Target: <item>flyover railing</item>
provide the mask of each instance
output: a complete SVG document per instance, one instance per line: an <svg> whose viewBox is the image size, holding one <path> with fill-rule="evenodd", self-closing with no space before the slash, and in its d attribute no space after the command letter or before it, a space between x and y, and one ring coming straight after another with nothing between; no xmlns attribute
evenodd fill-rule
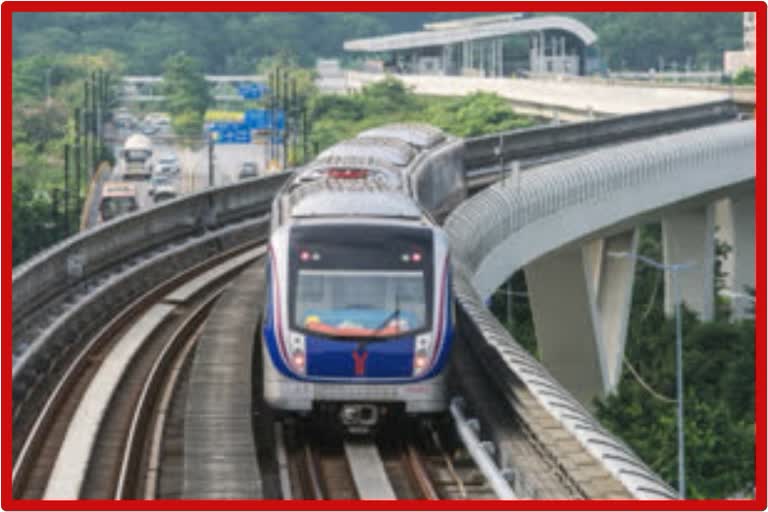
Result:
<svg viewBox="0 0 768 512"><path fill-rule="evenodd" d="M232 222L267 212L274 194L289 174L279 174L263 178L214 188L174 200L106 223L66 239L13 269L13 312L14 322L58 294L89 276L100 272L125 260L159 246L208 230L213 230Z"/></svg>
<svg viewBox="0 0 768 512"><path fill-rule="evenodd" d="M502 390L521 382L551 416L555 418L636 497L649 499L674 497L674 493L622 442L603 429L568 391L561 387L543 366L518 344L485 306L484 299L517 269L556 248L584 237L590 232L648 212L657 211L665 205L740 185L754 179L755 122L734 122L622 145L542 167L512 182L502 181L484 190L455 209L445 223L451 246L455 271L454 288L458 299L462 328L474 332L472 348L490 370L488 374Z"/></svg>
<svg viewBox="0 0 768 512"><path fill-rule="evenodd" d="M719 101L690 106L589 120L557 125L547 125L513 130L492 135L470 138L465 140L465 165L469 172L489 167L497 167L502 162L507 163L517 160L534 159L569 150L592 147L649 135L695 127L736 118L738 111L736 105L730 101Z"/></svg>

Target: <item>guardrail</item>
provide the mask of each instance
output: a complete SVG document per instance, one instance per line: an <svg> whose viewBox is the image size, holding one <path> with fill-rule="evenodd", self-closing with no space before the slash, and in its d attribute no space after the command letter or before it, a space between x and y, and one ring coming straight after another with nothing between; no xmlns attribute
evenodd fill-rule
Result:
<svg viewBox="0 0 768 512"><path fill-rule="evenodd" d="M167 244L223 227L230 223L267 212L274 194L290 174L284 173L267 177L214 188L174 200L148 210L140 211L93 228L66 239L15 268L13 272L12 311L15 335L17 326L31 313L38 310L69 288L76 287L87 278L95 276L132 258ZM14 335L14 347L17 340Z"/></svg>
<svg viewBox="0 0 768 512"><path fill-rule="evenodd" d="M546 156L551 153L605 144L622 140L670 131L694 127L735 118L738 114L738 108L730 101L720 101L691 106L597 119L552 126L543 126L514 130L497 134L466 139L465 144L465 168L474 169L496 165L501 161L508 162L516 160Z"/></svg>

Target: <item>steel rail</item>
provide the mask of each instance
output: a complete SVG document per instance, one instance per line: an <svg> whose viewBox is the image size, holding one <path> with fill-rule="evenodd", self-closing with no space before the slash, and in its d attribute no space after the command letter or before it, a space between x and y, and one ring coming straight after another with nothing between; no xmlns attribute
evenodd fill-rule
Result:
<svg viewBox="0 0 768 512"><path fill-rule="evenodd" d="M237 256L259 242L249 242L224 253L219 254L159 284L132 302L129 307L124 309L106 325L85 345L68 365L62 376L38 413L15 460L12 476L14 495L19 496L23 488L27 487L27 479L48 431L57 417L63 401L72 391L86 369L93 360L100 360L94 354L109 347L114 340L116 333L124 329L141 314L149 309L149 305L157 303L172 290L185 281L193 278L221 262Z"/></svg>
<svg viewBox="0 0 768 512"><path fill-rule="evenodd" d="M156 359L145 380L130 424L114 495L115 499L131 498L130 493L136 489L131 489L139 475L138 465L141 454L141 441L145 431L151 427L150 420L154 400L158 395L169 402L176 380L168 369L174 366L174 361L179 361L175 366L179 368L185 356L189 355L204 322L211 308L223 290L217 289L187 317L171 336ZM155 420L150 446L154 447L159 445L162 434L162 426L164 422L164 416L159 416ZM154 467L159 468L158 459ZM148 469L154 466L150 463ZM164 382L167 376L169 381Z"/></svg>

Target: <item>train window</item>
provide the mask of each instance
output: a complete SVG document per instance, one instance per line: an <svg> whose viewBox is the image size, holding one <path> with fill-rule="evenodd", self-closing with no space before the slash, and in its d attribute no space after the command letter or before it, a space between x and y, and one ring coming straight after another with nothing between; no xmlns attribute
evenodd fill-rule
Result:
<svg viewBox="0 0 768 512"><path fill-rule="evenodd" d="M425 328L427 315L424 291L424 274L420 271L347 271L322 270L298 270L294 323L306 332L341 337L388 337L405 335Z"/></svg>
<svg viewBox="0 0 768 512"><path fill-rule="evenodd" d="M323 298L323 289L324 279L320 276L305 275L307 276L303 276L303 298L309 302L320 302Z"/></svg>
<svg viewBox="0 0 768 512"><path fill-rule="evenodd" d="M405 228L401 226L327 224L329 225L296 226L291 230L289 269L289 315L291 328L307 334L323 334L336 338L387 337L410 335L430 329L432 314L433 267L432 232L424 228Z"/></svg>

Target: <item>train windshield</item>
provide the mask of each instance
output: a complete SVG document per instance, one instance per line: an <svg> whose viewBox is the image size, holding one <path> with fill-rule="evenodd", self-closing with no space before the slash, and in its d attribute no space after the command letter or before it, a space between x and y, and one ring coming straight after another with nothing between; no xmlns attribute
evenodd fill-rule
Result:
<svg viewBox="0 0 768 512"><path fill-rule="evenodd" d="M310 332L338 337L394 337L424 329L426 322L426 310L424 276L422 271L402 272L372 271L343 271L299 270L298 275L295 313L295 323Z"/></svg>
<svg viewBox="0 0 768 512"><path fill-rule="evenodd" d="M107 197L102 199L100 206L100 212L103 220L107 221L119 216L136 210L138 207L135 197Z"/></svg>
<svg viewBox="0 0 768 512"><path fill-rule="evenodd" d="M291 282L290 297L292 328L305 333L337 338L391 338L415 334L429 329L432 306L432 232L422 228L396 228L389 226L349 226L339 225L330 229L326 226L310 229L294 227L291 238Z"/></svg>

